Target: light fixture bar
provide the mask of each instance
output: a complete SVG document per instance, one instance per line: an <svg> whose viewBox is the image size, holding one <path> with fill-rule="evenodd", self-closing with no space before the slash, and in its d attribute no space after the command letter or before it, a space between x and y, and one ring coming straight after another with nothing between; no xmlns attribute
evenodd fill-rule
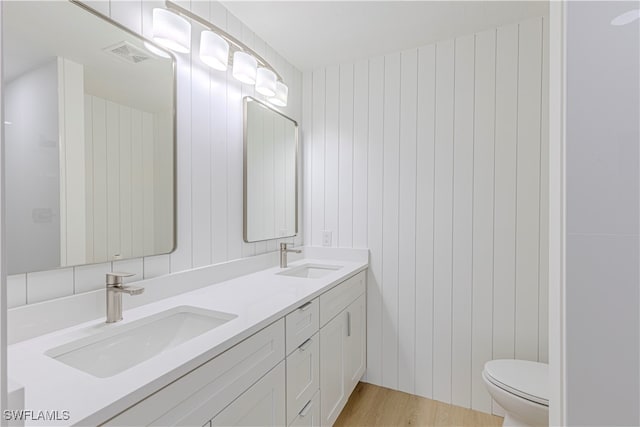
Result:
<svg viewBox="0 0 640 427"><path fill-rule="evenodd" d="M187 18L192 20L213 31L219 35L235 48L234 50L239 50L254 56L260 66L268 69L274 72L278 80L283 81L282 77L278 73L269 63L252 49L242 42L212 23L184 8L174 2L169 0L165 0L165 4L166 8ZM232 65L232 61L230 60L228 65Z"/></svg>

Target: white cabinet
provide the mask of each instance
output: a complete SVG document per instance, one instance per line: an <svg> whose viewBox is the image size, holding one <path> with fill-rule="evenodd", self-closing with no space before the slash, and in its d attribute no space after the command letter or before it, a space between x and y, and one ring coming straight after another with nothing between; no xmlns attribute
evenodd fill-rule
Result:
<svg viewBox="0 0 640 427"><path fill-rule="evenodd" d="M338 314L321 327L320 334L320 363L321 421L323 426L333 425L346 403L349 396L364 373L366 366L366 301L363 286L361 294L354 296L353 288L347 289L339 288L348 284L346 282L331 290L333 294L327 299L330 303L331 310L324 310L325 313L335 312L335 307L344 307ZM324 294L321 298L321 319L323 319L323 309L322 305Z"/></svg>
<svg viewBox="0 0 640 427"><path fill-rule="evenodd" d="M320 368L319 361L319 340L319 335L316 331L316 334L309 338L303 343L292 353L286 358L287 378L287 420L289 425L300 414L308 410L307 406L319 389L319 372Z"/></svg>
<svg viewBox="0 0 640 427"><path fill-rule="evenodd" d="M305 405L297 416L291 424L290 427L316 427L321 425L320 412L320 393L321 392L317 391L313 398Z"/></svg>
<svg viewBox="0 0 640 427"><path fill-rule="evenodd" d="M349 396L364 373L366 366L366 325L365 272L361 272L339 284L312 301L307 302L265 328L163 388L157 391L106 422L110 426L135 425L190 426L287 426L292 427L332 425L344 407Z"/></svg>
<svg viewBox="0 0 640 427"><path fill-rule="evenodd" d="M283 361L211 420L211 426L227 426L231 427L240 426L285 426L285 365Z"/></svg>

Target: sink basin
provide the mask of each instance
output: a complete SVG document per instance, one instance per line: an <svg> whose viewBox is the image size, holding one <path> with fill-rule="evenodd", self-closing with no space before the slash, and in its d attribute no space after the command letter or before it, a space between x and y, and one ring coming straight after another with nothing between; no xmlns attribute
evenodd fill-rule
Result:
<svg viewBox="0 0 640 427"><path fill-rule="evenodd" d="M305 278L320 278L334 271L338 270L342 268L342 266L331 265L311 264L306 264L296 267L294 267L285 271L280 272L275 274L281 275Z"/></svg>
<svg viewBox="0 0 640 427"><path fill-rule="evenodd" d="M99 378L110 377L207 332L237 317L236 315L187 306L180 306L112 329L108 329L101 333L48 350L45 354L61 362Z"/></svg>

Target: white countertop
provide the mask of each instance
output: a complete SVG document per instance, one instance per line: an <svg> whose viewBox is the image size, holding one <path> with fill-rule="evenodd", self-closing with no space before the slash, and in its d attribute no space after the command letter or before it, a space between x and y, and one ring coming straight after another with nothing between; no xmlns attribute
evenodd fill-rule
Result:
<svg viewBox="0 0 640 427"><path fill-rule="evenodd" d="M300 278L273 274L282 270L277 266L128 310L123 313L124 320L114 324L105 324L104 319L94 320L8 346L9 376L25 387L25 409L36 411L69 411L70 419L57 421L26 421L26 425L96 425L106 421L147 396L182 376L342 281L367 268L367 261L353 261L323 259L305 259L290 263L290 268L309 263L343 266L319 279ZM236 314L238 317L214 329L111 377L99 378L68 366L44 354L52 348L113 328L117 328L137 320L179 306L190 306Z"/></svg>

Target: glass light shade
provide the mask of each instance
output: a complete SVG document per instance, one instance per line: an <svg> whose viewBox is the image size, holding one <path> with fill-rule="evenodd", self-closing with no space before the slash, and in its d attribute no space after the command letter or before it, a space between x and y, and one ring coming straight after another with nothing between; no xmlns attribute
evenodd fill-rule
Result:
<svg viewBox="0 0 640 427"><path fill-rule="evenodd" d="M283 83L278 81L276 84L276 89L275 96L269 99L269 102L277 106L283 107L287 106L288 94L288 86Z"/></svg>
<svg viewBox="0 0 640 427"><path fill-rule="evenodd" d="M276 84L277 80L276 76L274 72L268 69L264 68L260 68L257 70L256 85L256 91L263 95L270 97L275 96L276 90Z"/></svg>
<svg viewBox="0 0 640 427"><path fill-rule="evenodd" d="M229 50L229 43L217 34L211 31L204 31L201 33L200 46L200 57L203 62L212 68L218 70L223 71L227 70Z"/></svg>
<svg viewBox="0 0 640 427"><path fill-rule="evenodd" d="M191 24L185 19L165 9L159 8L153 8L153 40L159 44L179 53L187 53L190 51L191 39Z"/></svg>
<svg viewBox="0 0 640 427"><path fill-rule="evenodd" d="M169 54L157 47L146 41L143 42L145 48L152 53L157 56L164 58L171 58Z"/></svg>
<svg viewBox="0 0 640 427"><path fill-rule="evenodd" d="M256 84L257 66L257 60L252 56L241 51L235 51L233 58L233 69L232 73L233 77L242 82L248 84Z"/></svg>

